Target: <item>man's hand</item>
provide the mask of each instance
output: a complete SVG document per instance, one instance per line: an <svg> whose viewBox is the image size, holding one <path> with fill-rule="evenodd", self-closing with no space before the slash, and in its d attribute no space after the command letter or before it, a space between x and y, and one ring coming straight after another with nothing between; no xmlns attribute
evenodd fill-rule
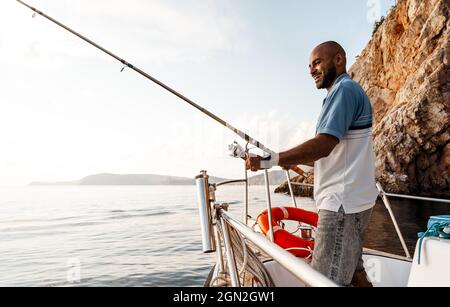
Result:
<svg viewBox="0 0 450 307"><path fill-rule="evenodd" d="M254 157L248 157L246 160L246 168L251 170L252 171L256 171L266 169L270 169L275 166L278 166L279 158L279 154L275 153L272 153L271 155L265 158L262 158L258 156Z"/></svg>
<svg viewBox="0 0 450 307"><path fill-rule="evenodd" d="M246 169L255 172L259 170L261 170L261 157L257 156L255 157L247 157L246 160Z"/></svg>

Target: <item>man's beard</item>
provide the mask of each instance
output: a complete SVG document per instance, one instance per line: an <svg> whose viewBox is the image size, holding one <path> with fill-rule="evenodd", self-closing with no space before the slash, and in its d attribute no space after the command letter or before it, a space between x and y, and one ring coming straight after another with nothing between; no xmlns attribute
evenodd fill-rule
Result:
<svg viewBox="0 0 450 307"><path fill-rule="evenodd" d="M318 84L318 89L322 89L331 87L336 78L337 73L336 71L336 67L332 66L325 74L324 72L324 78L321 84Z"/></svg>

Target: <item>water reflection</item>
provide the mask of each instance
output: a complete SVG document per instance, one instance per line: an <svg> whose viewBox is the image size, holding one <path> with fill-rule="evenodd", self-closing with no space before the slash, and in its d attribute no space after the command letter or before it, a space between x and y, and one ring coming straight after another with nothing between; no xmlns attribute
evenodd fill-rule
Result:
<svg viewBox="0 0 450 307"><path fill-rule="evenodd" d="M407 200L390 198L391 206L411 255L413 255L418 238L416 233L426 230L427 223L430 216L437 215L446 215L450 214L450 204L439 203L426 201ZM366 234L365 247L375 249L400 255L404 255L404 252L395 230L393 223L382 201L378 199L377 204L374 209L368 229Z"/></svg>

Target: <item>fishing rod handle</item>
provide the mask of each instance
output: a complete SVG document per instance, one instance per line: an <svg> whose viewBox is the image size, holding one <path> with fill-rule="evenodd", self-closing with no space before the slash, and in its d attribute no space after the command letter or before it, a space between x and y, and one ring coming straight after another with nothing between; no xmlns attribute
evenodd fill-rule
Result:
<svg viewBox="0 0 450 307"><path fill-rule="evenodd" d="M290 170L292 170L299 175L305 177L306 179L305 173L302 169L297 166L292 166L291 165Z"/></svg>

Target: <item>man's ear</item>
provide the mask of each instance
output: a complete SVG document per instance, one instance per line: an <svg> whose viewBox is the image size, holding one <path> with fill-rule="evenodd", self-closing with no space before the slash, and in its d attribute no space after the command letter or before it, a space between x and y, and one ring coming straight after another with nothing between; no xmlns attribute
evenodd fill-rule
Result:
<svg viewBox="0 0 450 307"><path fill-rule="evenodd" d="M344 60L343 56L339 53L335 55L334 62L337 67L338 65L338 67L343 65L344 64Z"/></svg>

